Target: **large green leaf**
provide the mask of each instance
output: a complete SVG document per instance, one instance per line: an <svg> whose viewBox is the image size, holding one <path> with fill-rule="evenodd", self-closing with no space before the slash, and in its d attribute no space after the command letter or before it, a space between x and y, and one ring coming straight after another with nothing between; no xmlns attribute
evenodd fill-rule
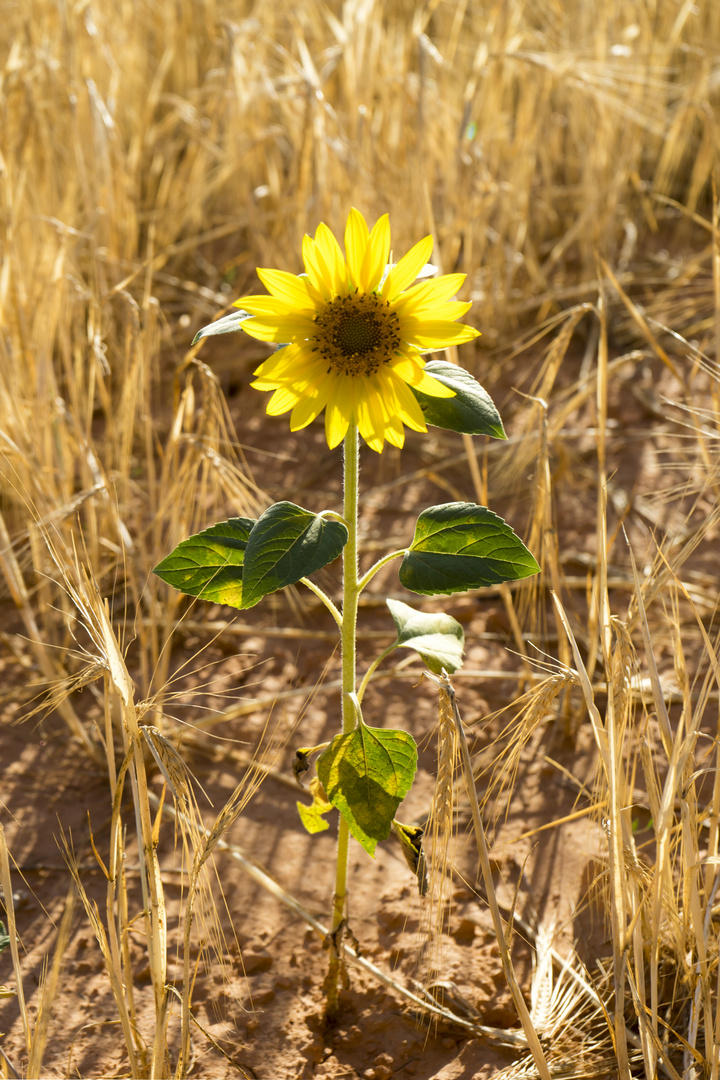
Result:
<svg viewBox="0 0 720 1080"><path fill-rule="evenodd" d="M345 818L352 834L372 857L378 842L388 837L397 808L410 789L417 766L417 747L411 735L401 730L372 728L362 724L351 732L336 736L317 761L317 773L329 800Z"/></svg>
<svg viewBox="0 0 720 1080"><path fill-rule="evenodd" d="M412 649L419 653L430 670L439 675L444 667L451 675L462 665L464 634L461 624L451 616L443 613L426 613L417 611L401 601L387 599L386 602L395 623L398 633L397 646Z"/></svg>
<svg viewBox="0 0 720 1080"><path fill-rule="evenodd" d="M434 398L413 388L427 424L461 433L476 435L486 435L501 439L507 439L499 413L489 395L470 373L457 365L446 361L434 360L426 363L425 371L444 385L455 391L455 398Z"/></svg>
<svg viewBox="0 0 720 1080"><path fill-rule="evenodd" d="M266 595L296 582L331 562L339 556L348 538L347 527L341 523L284 501L270 506L256 522L250 535L245 554L243 585L243 607L251 607Z"/></svg>
<svg viewBox="0 0 720 1080"><path fill-rule="evenodd" d="M219 523L183 541L155 567L153 572L170 585L182 592L236 608L243 608L243 565L249 537L255 523L253 519L243 518L232 518L227 521Z"/></svg>
<svg viewBox="0 0 720 1080"><path fill-rule="evenodd" d="M539 572L539 567L535 559L509 525L485 507L470 503L454 502L428 508L418 518L413 542L403 559L399 573L400 580L405 588L423 595L449 594L525 578Z"/></svg>

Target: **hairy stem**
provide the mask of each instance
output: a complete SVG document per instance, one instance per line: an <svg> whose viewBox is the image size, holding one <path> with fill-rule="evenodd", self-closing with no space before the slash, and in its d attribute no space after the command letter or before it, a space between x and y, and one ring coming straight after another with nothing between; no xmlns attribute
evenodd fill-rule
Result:
<svg viewBox="0 0 720 1080"><path fill-rule="evenodd" d="M352 419L344 443L344 495L343 518L349 533L348 540L343 550L343 595L341 633L342 691L342 733L351 732L357 723L356 709L353 699L356 676L356 631L358 600L360 590L358 582L358 543L357 538L359 451L357 425ZM331 924L330 963L326 986L326 1006L328 1015L336 1013L338 1005L338 981L340 973L341 942L337 939L346 909L349 842L349 830L346 820L341 815L339 822L335 887Z"/></svg>
<svg viewBox="0 0 720 1080"><path fill-rule="evenodd" d="M342 616L326 593L309 578L304 577L299 579L300 583L304 584L311 591L317 596L326 607L339 627L342 628Z"/></svg>
<svg viewBox="0 0 720 1080"><path fill-rule="evenodd" d="M370 665L365 674L362 680L357 694L358 702L361 703L363 698L364 693L371 678L377 668L382 662L397 646L397 642L394 642L380 653Z"/></svg>
<svg viewBox="0 0 720 1080"><path fill-rule="evenodd" d="M367 571L358 584L358 592L362 592L374 575L385 565L389 562L405 555L405 549L401 549L393 552L381 558Z"/></svg>

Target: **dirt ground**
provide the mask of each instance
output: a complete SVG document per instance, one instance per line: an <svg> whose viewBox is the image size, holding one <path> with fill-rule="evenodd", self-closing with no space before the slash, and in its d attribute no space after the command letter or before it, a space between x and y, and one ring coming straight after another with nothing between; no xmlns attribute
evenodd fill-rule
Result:
<svg viewBox="0 0 720 1080"><path fill-rule="evenodd" d="M194 984L193 1076L219 1079L237 1075L272 1080L312 1077L416 1080L489 1078L518 1058L516 1050L413 1013L406 1003L367 973L351 968L338 1020L330 1027L323 1020L322 984L328 955L315 931L247 876L230 851L215 853L215 892L225 940L218 942L200 920L197 979ZM314 837L304 832L294 804L311 799L294 784L291 768L295 748L331 738L338 726L338 691L316 686L339 676L330 616L309 595L273 597L246 613L195 603L173 639L172 670L179 674L165 722L173 737L200 725L182 752L198 783L198 798L208 823L232 791L264 731L272 769L226 838L260 863L317 918L327 923L332 889L336 826ZM78 751L55 713L21 723L28 694L9 646L21 629L9 604L1 615L5 638L0 759L3 763L1 818L16 867L13 877L28 1008L35 1015L42 969L53 949L71 881L60 838L73 846L86 890L104 913L105 879L89 844L90 830L101 857L107 846L110 807L107 777ZM510 801L486 808L500 893L532 926L554 926L557 949L581 940L589 954L603 949L603 930L584 907L588 874L603 851L602 829L586 810L597 762L579 699L573 691L574 718L545 720L524 750ZM382 599L389 594L428 610L446 610L464 624L467 648L465 666L453 679L474 755L489 765L505 720L486 718L515 700L524 684L502 597L492 590L434 600L412 597L400 588L394 563L375 579L360 615L360 669L395 635ZM247 364L233 360L232 339L224 338L202 355L221 375L248 466L269 500L288 498L312 510L339 505L341 456L327 449L319 423L299 435L288 434L287 420L263 417L264 397L248 389ZM361 452L367 563L386 547L410 538L416 513L430 504L475 497L460 437L433 429L428 437L411 434L405 451ZM354 843L350 863L350 927L365 957L404 984L426 979L437 947L428 937L428 913L396 840L391 837L372 860ZM118 1077L128 1071L109 984L93 929L77 903L44 1058L48 1076ZM452 886L439 962L447 1002L456 1009L469 1002L482 1024L501 1032L518 1028L482 893L464 796L460 798ZM408 652L401 669L370 684L363 709L372 725L410 729L421 749L417 780L398 816L409 822L427 815L435 774L437 699L418 658ZM589 407L572 418L557 466L556 519L566 574L581 581L594 551L595 492L584 475L594 451ZM637 388L658 374L639 365L622 370L613 391L611 462L616 488L651 493L662 480L661 445L635 435L652 422ZM172 822L165 819L159 854L169 913L169 940L182 940L176 926L185 887ZM131 932L141 1032L154 1014L141 918ZM0 1004L0 1047L20 1069L24 1053L17 1003L9 997ZM525 498L511 500L491 487L489 504L523 535L528 518L533 477ZM292 690L300 692L229 721L216 720L222 708ZM513 954L521 984L528 989L533 953L520 930L514 935ZM75 710L90 724L101 720L101 702L88 686L74 697ZM136 864L129 854L126 871L137 913L142 908ZM557 640L547 628L535 643L556 657ZM9 951L0 956L0 983L13 983ZM580 374L582 355L566 361L568 385ZM181 985L182 962L171 955L168 980ZM510 435L514 410L496 394ZM171 1022L171 1055L178 1050L179 1022ZM233 626L218 634L207 628L236 616ZM622 612L628 596L619 586L612 598ZM586 591L581 584L572 595L581 609ZM159 795L163 778L157 773L152 786ZM137 666L131 644L127 663Z"/></svg>

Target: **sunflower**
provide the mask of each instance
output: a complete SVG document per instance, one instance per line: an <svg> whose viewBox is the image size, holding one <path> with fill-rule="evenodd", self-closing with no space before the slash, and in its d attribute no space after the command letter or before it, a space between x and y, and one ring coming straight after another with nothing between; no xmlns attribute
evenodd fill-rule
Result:
<svg viewBox="0 0 720 1080"><path fill-rule="evenodd" d="M456 322L471 305L451 300L465 279L464 274L451 274L412 285L432 252L432 237L423 239L386 273L390 249L389 215L382 216L370 231L362 214L352 208L345 229L345 257L332 231L321 222L313 238L305 234L302 251L305 275L297 276L281 270L260 269L256 272L270 294L245 296L235 303L253 316L242 322L242 329L256 338L283 345L255 371L254 389L273 392L267 407L269 416L291 411L290 430L304 429L325 409L326 438L331 449L342 441L353 418L367 445L381 453L385 440L398 447L404 446L404 425L421 433L427 430L414 389L429 397L452 397L455 393L426 372L422 353L468 342L479 334L473 328Z"/></svg>

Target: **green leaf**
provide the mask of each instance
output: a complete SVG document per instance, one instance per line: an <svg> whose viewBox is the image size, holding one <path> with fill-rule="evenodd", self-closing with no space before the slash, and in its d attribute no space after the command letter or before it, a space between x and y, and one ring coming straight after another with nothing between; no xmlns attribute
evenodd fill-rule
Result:
<svg viewBox="0 0 720 1080"><path fill-rule="evenodd" d="M460 433L475 435L486 435L501 439L507 439L499 413L487 392L467 371L455 364L445 361L434 360L426 363L424 370L444 385L454 390L456 395L452 398L438 398L427 395L413 388L413 392L419 403L427 424Z"/></svg>
<svg viewBox="0 0 720 1080"><path fill-rule="evenodd" d="M219 523L183 541L154 568L153 572L167 583L184 593L240 609L246 606L243 602L243 565L249 537L255 523L253 519L243 518L232 518L227 521Z"/></svg>
<svg viewBox="0 0 720 1080"><path fill-rule="evenodd" d="M339 556L348 538L347 527L341 523L323 516L315 514L284 500L269 507L256 522L248 540L243 573L243 607L255 606L263 596L292 584L328 564Z"/></svg>
<svg viewBox="0 0 720 1080"><path fill-rule="evenodd" d="M411 735L401 730L372 728L362 724L351 732L336 736L317 761L317 772L329 800L345 818L352 834L372 857L378 842L388 837L397 808L410 789L417 766L417 747Z"/></svg>
<svg viewBox="0 0 720 1080"><path fill-rule="evenodd" d="M430 670L439 675L444 667L451 674L461 667L463 660L464 632L459 622L449 615L442 613L426 613L417 611L403 602L387 599L386 602L395 623L398 633L397 646L413 649L418 652Z"/></svg>
<svg viewBox="0 0 720 1080"><path fill-rule="evenodd" d="M403 559L399 573L400 580L405 588L423 595L449 594L524 578L540 571L535 559L512 529L499 517L484 507L472 503L454 502L428 508L418 518L413 542Z"/></svg>
<svg viewBox="0 0 720 1080"><path fill-rule="evenodd" d="M347 529L343 524L312 513L288 502L273 504L257 521L245 518L235 518L217 524L181 542L173 552L153 569L156 574L179 591L240 609L252 607L264 596L295 582L332 561L340 554L348 536Z"/></svg>
<svg viewBox="0 0 720 1080"><path fill-rule="evenodd" d="M0 952L4 951L4 950L10 946L10 938L6 931L4 923L0 920Z"/></svg>

